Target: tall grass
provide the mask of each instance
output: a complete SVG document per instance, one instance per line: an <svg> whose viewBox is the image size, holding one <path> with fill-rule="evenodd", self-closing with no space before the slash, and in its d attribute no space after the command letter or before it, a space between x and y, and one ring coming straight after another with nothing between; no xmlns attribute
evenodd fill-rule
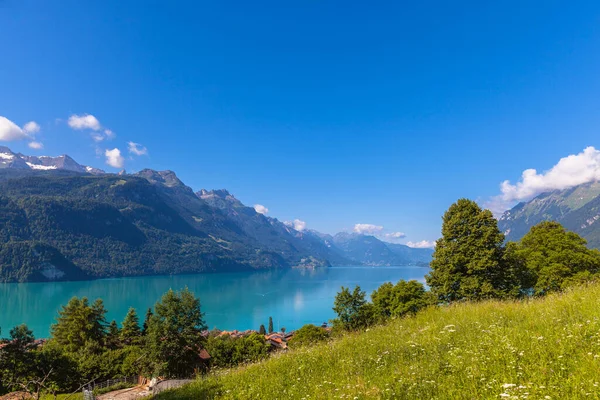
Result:
<svg viewBox="0 0 600 400"><path fill-rule="evenodd" d="M160 400L201 399L369 399L559 399L600 398L600 285L593 284L541 299L519 302L501 302L491 301L474 304L462 304L425 310L414 317L392 321L387 325L372 328L366 332L349 334L330 343L288 352L259 363L200 380L186 387L159 395Z"/></svg>

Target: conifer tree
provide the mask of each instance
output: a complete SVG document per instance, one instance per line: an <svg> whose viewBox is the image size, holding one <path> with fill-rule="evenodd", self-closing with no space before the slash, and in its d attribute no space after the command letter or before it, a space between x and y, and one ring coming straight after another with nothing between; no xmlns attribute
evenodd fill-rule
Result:
<svg viewBox="0 0 600 400"><path fill-rule="evenodd" d="M108 327L108 331L106 337L106 344L108 348L112 349L116 349L120 344L120 331L117 322L114 320L112 320Z"/></svg>
<svg viewBox="0 0 600 400"><path fill-rule="evenodd" d="M268 331L269 335L270 334L274 332L273 325L273 320L271 316L269 318Z"/></svg>
<svg viewBox="0 0 600 400"><path fill-rule="evenodd" d="M262 335L266 335L266 330L264 324L261 324L259 329L259 333Z"/></svg>
<svg viewBox="0 0 600 400"><path fill-rule="evenodd" d="M146 335L148 327L149 322L151 319L153 315L152 308L148 308L146 313L145 318L142 329L142 335Z"/></svg>
<svg viewBox="0 0 600 400"><path fill-rule="evenodd" d="M180 292L168 291L154 307L155 312L149 321L147 335L147 349L148 359L155 374L167 377L187 377L192 375L195 369L202 367L203 362L199 355L207 340L202 335L202 331L207 329L200 306L200 300L186 288Z"/></svg>
<svg viewBox="0 0 600 400"><path fill-rule="evenodd" d="M101 345L106 335L107 322L105 318L106 312L102 300L98 299L90 306L87 297L79 298L74 296L66 306L62 307L57 318L57 323L52 325L51 330L52 336L58 344L65 347L67 351L77 351L84 347L88 341Z"/></svg>
<svg viewBox="0 0 600 400"><path fill-rule="evenodd" d="M139 325L139 319L136 312L134 308L131 307L122 323L120 335L122 343L128 345L133 344L137 344L141 335L141 331Z"/></svg>

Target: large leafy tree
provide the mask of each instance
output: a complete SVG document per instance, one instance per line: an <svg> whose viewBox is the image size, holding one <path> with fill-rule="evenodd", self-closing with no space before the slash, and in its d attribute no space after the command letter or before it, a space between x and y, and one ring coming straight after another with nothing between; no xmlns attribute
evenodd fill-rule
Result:
<svg viewBox="0 0 600 400"><path fill-rule="evenodd" d="M73 297L66 306L62 307L57 318L57 323L52 325L51 329L53 339L60 345L64 347L67 351L74 352L81 350L90 342L98 345L102 345L107 332L106 310L101 299L98 299L91 305L86 297L81 298Z"/></svg>
<svg viewBox="0 0 600 400"><path fill-rule="evenodd" d="M336 294L333 310L337 314L337 318L333 320L334 326L346 330L356 330L364 328L370 325L374 322L374 312L372 304L368 303L366 299L366 293L357 285L351 293L350 289L342 286L341 291Z"/></svg>
<svg viewBox="0 0 600 400"><path fill-rule="evenodd" d="M506 259L509 263L527 271L524 280L526 287L533 289L536 294L542 294L560 289L568 285L572 282L585 280L600 272L600 251L586 248L586 240L573 232L567 231L557 222L550 222L546 221L532 227L528 233L518 243L512 242L507 245Z"/></svg>
<svg viewBox="0 0 600 400"><path fill-rule="evenodd" d="M149 322L147 337L147 347L149 359L154 373L158 375L172 377L184 377L191 376L196 369L203 366L200 356L200 352L204 346L205 340L201 334L203 330L207 329L199 300L187 288L179 292L168 291L155 306L155 311Z"/></svg>
<svg viewBox="0 0 600 400"><path fill-rule="evenodd" d="M448 302L464 299L473 300L489 298L501 298L515 296L520 293L520 283L516 273L503 262L503 247L504 235L499 231L496 220L489 210L482 210L473 200L461 199L449 207L443 217L442 236L437 242L431 263L431 272L426 278L431 290L441 301Z"/></svg>

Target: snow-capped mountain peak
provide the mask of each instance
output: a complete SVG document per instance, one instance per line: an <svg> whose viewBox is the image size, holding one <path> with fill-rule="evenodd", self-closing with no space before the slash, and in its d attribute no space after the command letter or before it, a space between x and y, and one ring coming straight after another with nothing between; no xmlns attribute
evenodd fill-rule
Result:
<svg viewBox="0 0 600 400"><path fill-rule="evenodd" d="M82 173L99 174L105 173L104 171L96 168L81 165L67 155L62 155L57 157L45 156L30 156L19 153L15 153L7 147L0 145L0 169L4 169L8 168L13 169L48 170L64 170Z"/></svg>

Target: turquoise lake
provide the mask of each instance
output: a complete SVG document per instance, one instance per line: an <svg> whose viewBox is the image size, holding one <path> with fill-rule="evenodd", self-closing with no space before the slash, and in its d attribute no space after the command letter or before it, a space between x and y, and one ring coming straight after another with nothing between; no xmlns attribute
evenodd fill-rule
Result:
<svg viewBox="0 0 600 400"><path fill-rule="evenodd" d="M262 323L267 326L269 316L273 317L275 330L284 327L290 331L308 323L320 324L334 317L332 309L334 298L341 286L352 287L358 285L369 294L384 282L414 279L424 282L424 276L429 272L428 268L409 266L392 267L336 267L313 270L282 270L258 272L206 274L108 279L78 282L26 283L0 284L0 326L3 336L7 336L9 329L24 322L33 330L36 337L47 337L59 309L74 296L86 296L91 300L102 298L108 312L107 319L121 322L129 307L135 307L142 321L148 307L153 306L163 293L171 289L177 290L187 287L199 297L206 322L210 329L216 327L222 330L233 330L258 329Z"/></svg>

